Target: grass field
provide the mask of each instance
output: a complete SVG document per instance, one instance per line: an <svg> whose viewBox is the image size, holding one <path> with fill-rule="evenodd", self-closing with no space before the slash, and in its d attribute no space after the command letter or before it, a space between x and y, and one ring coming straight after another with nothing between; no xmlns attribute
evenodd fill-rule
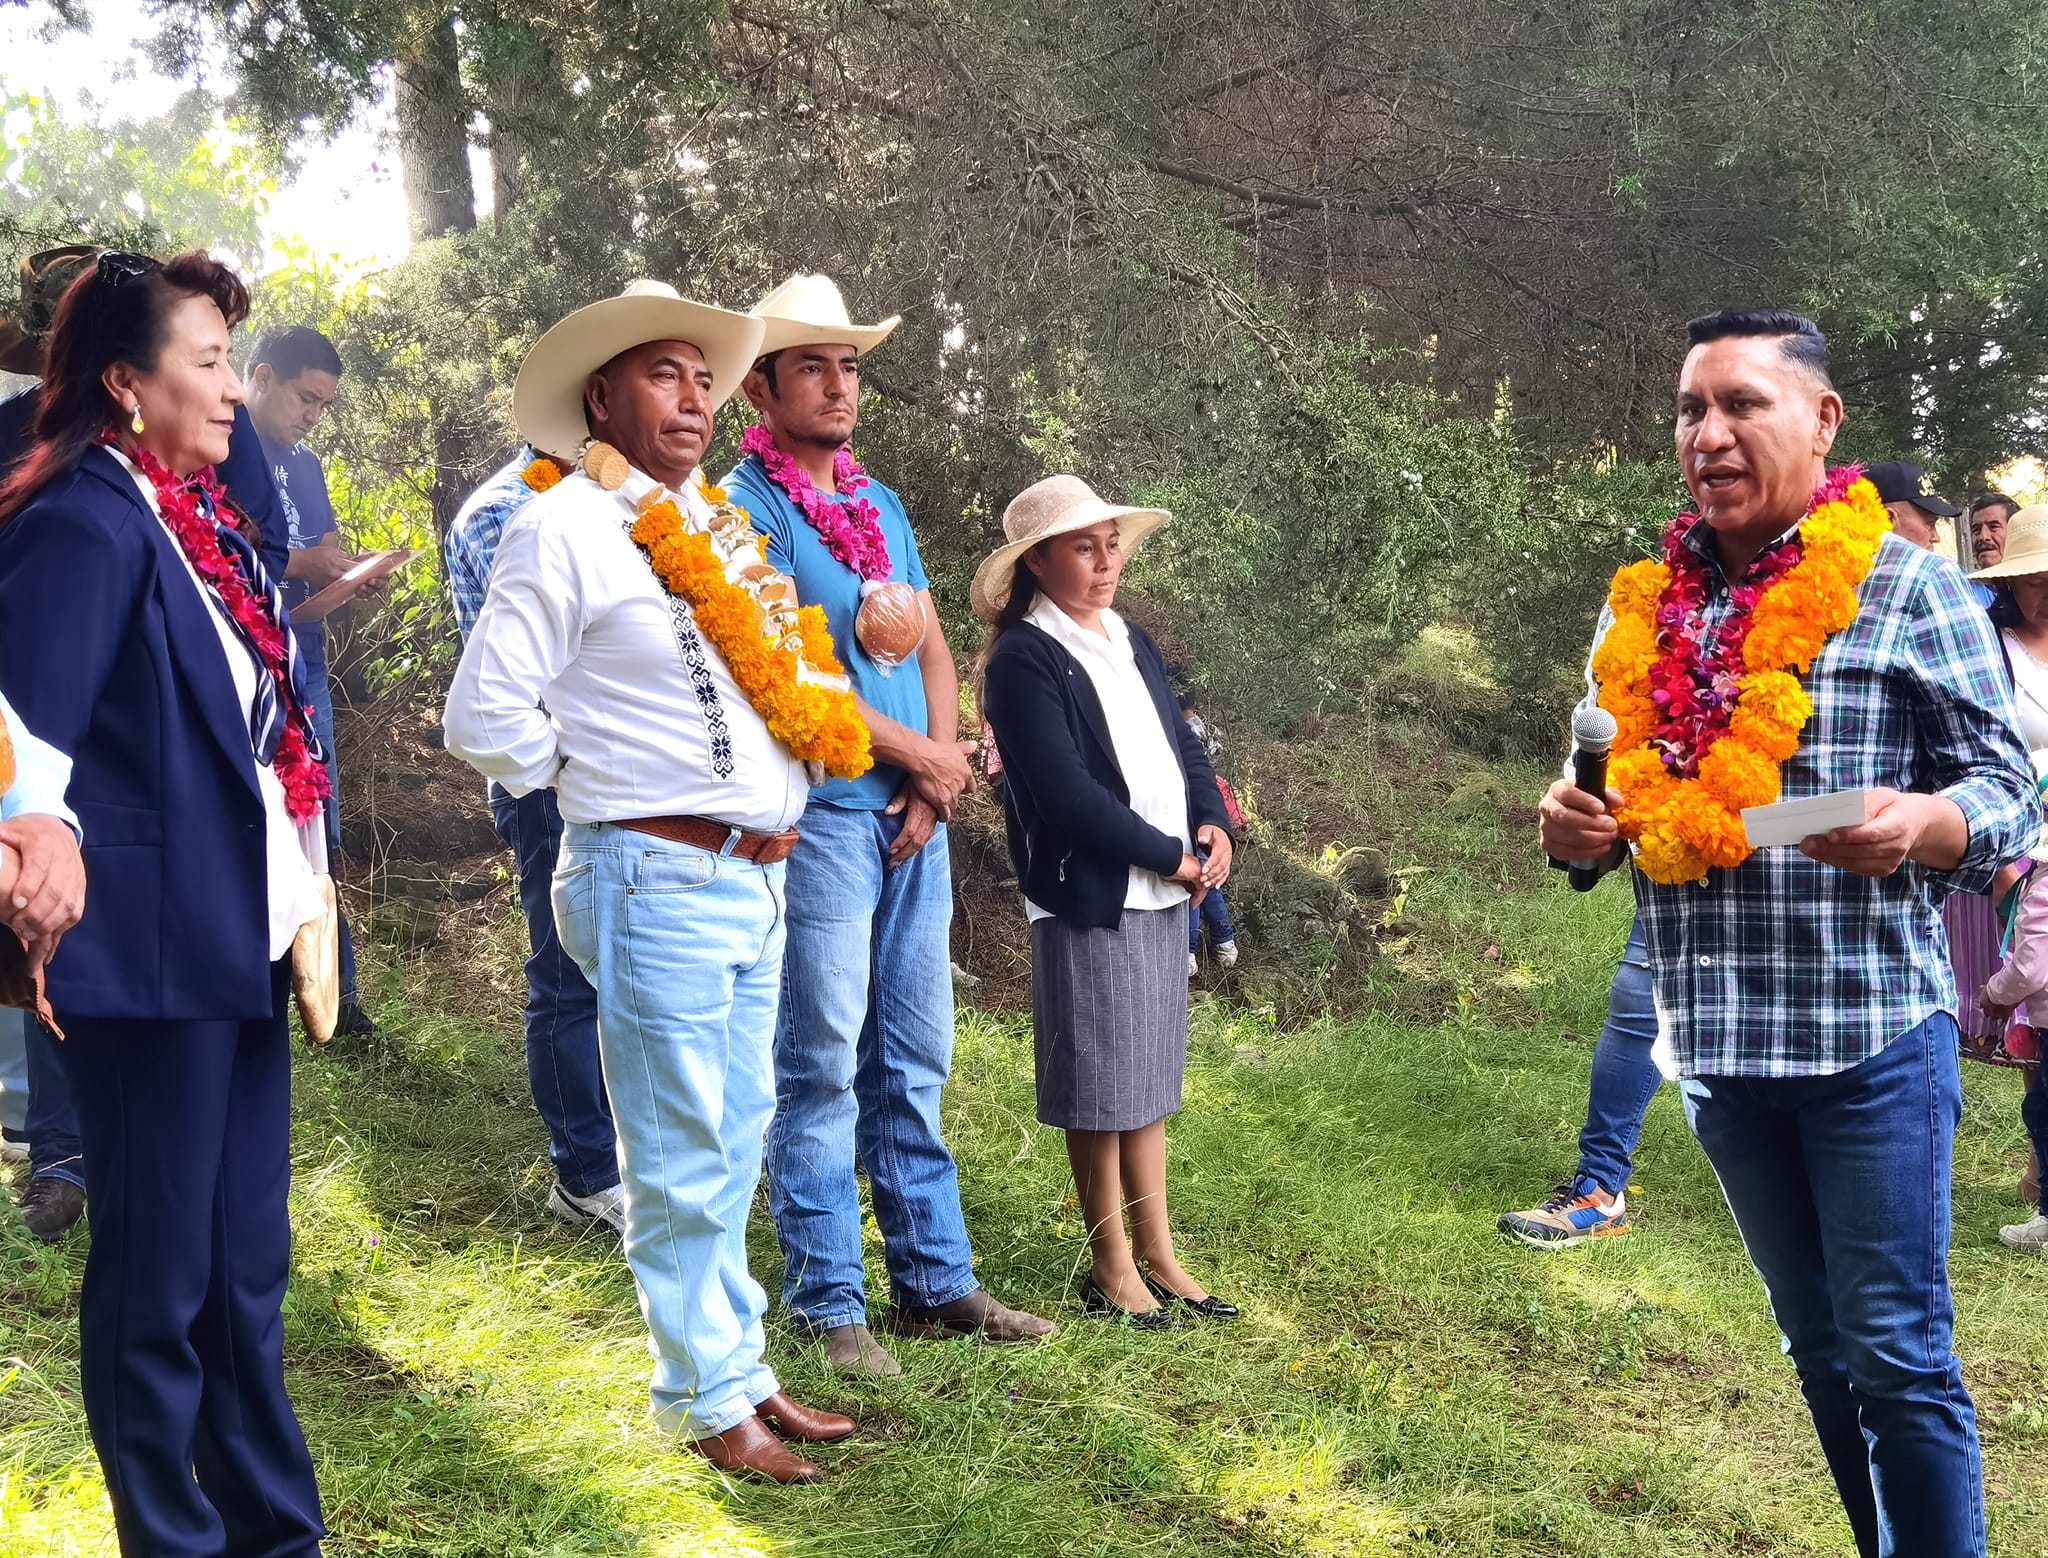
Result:
<svg viewBox="0 0 2048 1558"><path fill-rule="evenodd" d="M1406 839L1412 944L1378 966L1358 1019L1281 1031L1258 1013L1204 998L1195 1019L1186 1107L1172 1128L1174 1192L1186 1263L1246 1309L1241 1324L1151 1338L1083 1319L1074 1298L1084 1251L1058 1135L1034 1124L1025 1024L964 1011L948 1117L984 1278L999 1295L1061 1317L1060 1335L1028 1350L903 1343L903 1379L848 1388L782 1332L770 1352L794 1394L856 1411L862 1435L823 1454L831 1480L813 1490L731 1487L657 1436L645 1418L643 1330L616 1241L564 1233L541 1210L547 1171L516 1037L517 928L498 908L459 980L433 960L386 960L377 1004L396 1033L375 1052L301 1059L296 1134L297 1269L287 1320L291 1383L318 1461L335 1555L430 1558L590 1554L988 1555L1453 1554L1716 1555L1852 1551L1759 1290L1669 1088L1653 1103L1638 1164L1637 1231L1574 1253L1546 1257L1500 1241L1494 1215L1536 1196L1571 1165L1591 1043L1627 917L1618 883L1580 900L1506 858L1500 823L1420 822ZM1994 1554L2047 1553L2048 1264L1997 1247L2023 1150L2014 1077L1973 1068L1957 1178L1956 1278L1965 1366L1983 1418ZM77 1397L73 1301L86 1239L46 1251L10 1222L0 1252L0 1553L47 1556L111 1553L110 1524ZM773 1290L780 1265L763 1214L755 1218L754 1269Z"/></svg>

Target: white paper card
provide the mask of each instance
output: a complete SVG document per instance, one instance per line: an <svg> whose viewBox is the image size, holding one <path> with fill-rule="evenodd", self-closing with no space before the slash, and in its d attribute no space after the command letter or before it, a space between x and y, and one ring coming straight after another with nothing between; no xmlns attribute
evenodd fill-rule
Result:
<svg viewBox="0 0 2048 1558"><path fill-rule="evenodd" d="M1810 836L1860 824L1868 819L1869 791L1859 790L1833 793L1742 810L1745 833L1752 848L1793 846Z"/></svg>

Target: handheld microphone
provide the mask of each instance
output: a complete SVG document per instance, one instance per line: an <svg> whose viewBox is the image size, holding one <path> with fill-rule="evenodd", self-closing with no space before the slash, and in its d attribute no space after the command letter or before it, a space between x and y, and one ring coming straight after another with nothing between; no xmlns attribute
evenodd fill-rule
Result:
<svg viewBox="0 0 2048 1558"><path fill-rule="evenodd" d="M1605 804L1607 760L1611 747L1618 733L1618 723L1611 713L1597 706L1587 706L1576 711L1572 723L1574 749L1571 756L1571 776L1577 788ZM1590 891L1600 879L1599 860L1568 861L1568 880L1574 891Z"/></svg>

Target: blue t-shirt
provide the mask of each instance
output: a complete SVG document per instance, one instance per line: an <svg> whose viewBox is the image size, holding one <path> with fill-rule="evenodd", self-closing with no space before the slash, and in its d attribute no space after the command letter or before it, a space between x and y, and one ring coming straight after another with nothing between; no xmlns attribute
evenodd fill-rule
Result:
<svg viewBox="0 0 2048 1558"><path fill-rule="evenodd" d="M801 602L824 608L839 661L845 666L858 696L880 713L922 733L927 730L927 706L921 673L914 657L892 670L883 669L862 650L853 633L863 583L858 573L835 557L795 504L768 475L757 457L747 456L723 481L731 499L748 512L757 530L768 539L768 561L793 577ZM878 511L890 561L890 578L921 591L928 585L908 519L897 494L871 477L859 491ZM879 764L857 780L832 779L812 791L812 799L849 809L882 810L906 781L902 768Z"/></svg>
<svg viewBox="0 0 2048 1558"><path fill-rule="evenodd" d="M316 546L337 528L321 461L303 441L285 448L264 438L260 441L285 518L291 550ZM293 626L307 675L326 675L324 621ZM287 608L295 608L316 592L311 580L285 579L280 582Z"/></svg>

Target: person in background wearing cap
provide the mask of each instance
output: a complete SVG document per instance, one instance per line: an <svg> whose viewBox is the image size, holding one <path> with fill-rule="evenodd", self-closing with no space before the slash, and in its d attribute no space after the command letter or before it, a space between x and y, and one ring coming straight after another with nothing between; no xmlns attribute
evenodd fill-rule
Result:
<svg viewBox="0 0 2048 1558"><path fill-rule="evenodd" d="M993 629L981 676L984 711L1003 757L1007 835L1031 926L1034 1047L1038 1120L1062 1129L1090 1241L1091 1268L1082 1285L1083 1309L1147 1329L1176 1327L1186 1313L1217 1321L1235 1318L1237 1307L1208 1293L1177 1261L1167 1207L1165 1119L1180 1107L1187 1040L1188 984L1184 965L1187 904L1228 880L1233 850L1227 812L1201 741L1179 716L1163 658L1151 638L1112 609L1126 556L1170 517L1164 510L1108 505L1077 476L1049 476L1014 498L1003 515L1006 541L978 566L972 585L972 608Z"/></svg>
<svg viewBox="0 0 2048 1558"><path fill-rule="evenodd" d="M514 387L513 415L531 447L563 456L591 441L579 471L536 465L528 480L544 490L507 525L443 712L448 747L514 796L554 787L566 828L551 900L561 944L597 990L599 1039L626 1195L624 1240L656 1360L650 1395L657 1420L720 1470L806 1483L822 1473L782 1441L827 1442L852 1434L852 1419L803 1407L785 1395L764 1360L766 1296L747 1270L745 1232L773 1101L772 1046L785 936L784 862L810 789L806 762L767 721L791 731L783 658L762 652L769 586L794 614L793 588L733 552L723 571L684 572L700 535L752 534L697 486L715 412L756 358L761 321L681 299L665 284L642 281L557 323L529 351ZM867 736L847 698L849 771L866 764ZM687 604L683 589L714 589L718 612ZM745 656L747 689L720 643Z"/></svg>
<svg viewBox="0 0 2048 1558"><path fill-rule="evenodd" d="M755 305L765 334L743 389L761 419L743 438L744 457L723 482L767 539L767 560L794 578L801 601L823 609L872 735L876 765L857 780L834 780L814 790L789 861L789 947L775 1049L776 1109L767 1151L770 1203L785 1261L784 1302L794 1321L818 1339L833 1369L895 1376L901 1368L869 1331L856 1151L866 1168L892 1289L888 1326L896 1334L1021 1342L1050 1334L1049 1321L999 1304L976 1279L954 1159L941 1138L941 1096L951 1066L954 1015L949 950L952 890L946 823L971 780L971 744L958 741L958 673L931 601L914 534L897 494L862 471L849 446L858 416L861 355L883 342L899 321L853 325L836 284L822 275L794 275Z"/></svg>
<svg viewBox="0 0 2048 1558"><path fill-rule="evenodd" d="M10 1031L22 1034L19 1064L0 1058L0 1071L26 1082L27 1101L20 1133L26 1137L30 1175L18 1202L25 1224L40 1241L56 1242L78 1224L87 1205L83 1148L68 1079L53 1040L39 1024L23 1022L20 1014L0 1012L0 1056L8 1053ZM74 244L38 252L20 262L21 301L14 310L0 315L0 372L40 378L44 370L44 345L61 294L99 256L100 245ZM282 513L268 476L257 433L245 407L237 404L227 457L214 468L226 491L257 527L260 557L272 578L283 575L286 546ZM33 385L0 399L0 479L29 451L41 385Z"/></svg>
<svg viewBox="0 0 2048 1558"><path fill-rule="evenodd" d="M1940 521L1955 519L1962 511L1934 492L1918 462L1899 460L1877 462L1866 467L1864 473L1876 489L1879 498L1893 517L1894 532L1915 545L1954 558L1958 556L1952 544L1945 545Z"/></svg>

